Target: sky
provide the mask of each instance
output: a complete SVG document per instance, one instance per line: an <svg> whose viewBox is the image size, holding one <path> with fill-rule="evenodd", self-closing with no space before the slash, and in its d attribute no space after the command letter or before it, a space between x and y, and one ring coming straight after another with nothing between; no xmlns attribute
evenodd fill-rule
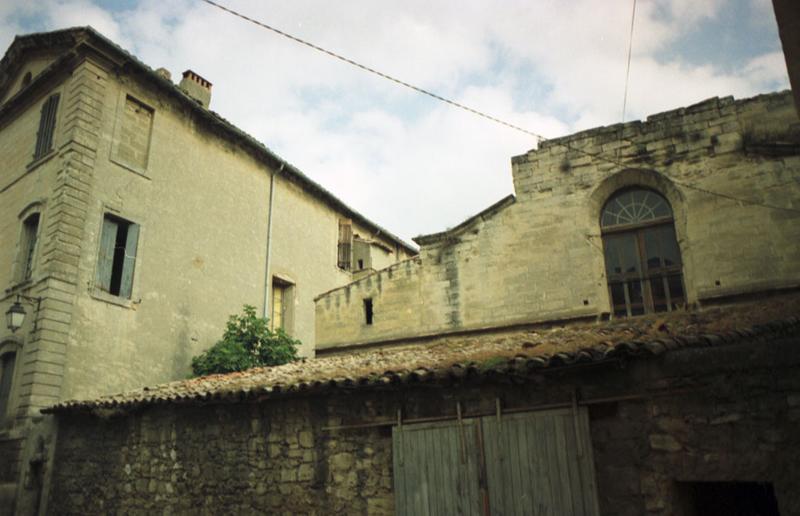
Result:
<svg viewBox="0 0 800 516"><path fill-rule="evenodd" d="M177 82L183 71L190 68L213 83L211 109L246 131L364 215L403 238L446 230L513 192L510 159L535 147L536 139L396 85L244 21L199 0L1 0L0 5L0 46L6 49L16 34L90 25L154 68L166 67ZM621 121L633 0L402 0L355 0L334 2L318 0L216 0L227 7L388 74L550 138ZM717 96L745 97L790 87L770 0L637 0L625 121L634 120Z"/></svg>

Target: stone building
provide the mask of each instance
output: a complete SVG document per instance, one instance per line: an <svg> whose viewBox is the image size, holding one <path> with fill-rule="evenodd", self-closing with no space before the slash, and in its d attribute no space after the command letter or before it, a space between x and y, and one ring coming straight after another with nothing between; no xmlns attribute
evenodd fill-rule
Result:
<svg viewBox="0 0 800 516"><path fill-rule="evenodd" d="M21 328L0 327L0 506L10 508L17 489L26 494L31 488L30 457L36 456L38 439L29 439L40 409L67 398L86 398L187 377L190 358L218 340L228 315L240 312L243 304L251 304L304 343L301 354L314 355L314 296L414 254L413 248L352 209L267 148L210 110L211 83L189 69L177 86L163 69L155 71L88 27L16 37L0 63L0 311L15 319L26 312Z"/></svg>
<svg viewBox="0 0 800 516"><path fill-rule="evenodd" d="M42 450L43 513L215 514L220 512L314 514L572 514L601 515L800 514L800 444L795 426L800 419L800 226L800 125L787 92L741 100L715 99L636 122L585 132L551 141L513 161L516 193L453 229L418 239L421 253L317 297L317 356L307 362L166 384L98 399L63 402L45 410L59 430L56 444Z"/></svg>
<svg viewBox="0 0 800 516"><path fill-rule="evenodd" d="M746 99L716 98L633 122L604 127L542 142L539 148L512 159L515 193L450 230L414 239L421 247L419 256L395 264L316 298L317 353L452 333L477 332L557 320L594 320L695 307L800 286L800 124L789 91Z"/></svg>

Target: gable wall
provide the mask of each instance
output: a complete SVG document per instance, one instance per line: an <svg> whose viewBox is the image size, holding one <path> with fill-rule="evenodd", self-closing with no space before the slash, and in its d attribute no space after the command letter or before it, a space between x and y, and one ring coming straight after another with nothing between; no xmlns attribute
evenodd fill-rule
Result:
<svg viewBox="0 0 800 516"><path fill-rule="evenodd" d="M322 296L317 301L318 348L332 348L435 333L601 315L610 311L598 217L604 201L619 188L640 184L663 193L674 207L677 238L682 253L684 282L690 304L724 296L800 285L800 159L796 150L785 156L769 156L760 151L744 150L745 144L779 141L800 141L800 126L788 91L744 100L714 99L686 109L653 116L647 121L597 129L542 144L541 149L513 158L516 203L423 246L413 281L387 278L391 269ZM701 192L697 188L793 209L789 211L750 205ZM361 299L372 297L376 312L373 325L365 325ZM430 311L447 316L437 321L424 318ZM583 152L599 154L609 160L592 158ZM557 143L568 141L569 149Z"/></svg>

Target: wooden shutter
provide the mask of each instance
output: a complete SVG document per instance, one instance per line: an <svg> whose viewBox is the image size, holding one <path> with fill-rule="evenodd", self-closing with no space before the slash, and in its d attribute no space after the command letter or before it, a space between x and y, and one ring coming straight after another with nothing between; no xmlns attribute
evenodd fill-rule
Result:
<svg viewBox="0 0 800 516"><path fill-rule="evenodd" d="M16 357L16 353L5 353L0 359L0 421L4 421L9 404Z"/></svg>
<svg viewBox="0 0 800 516"><path fill-rule="evenodd" d="M50 96L42 107L40 118L39 130L37 134L36 145L34 155L34 159L38 159L46 155L52 148L56 122L56 114L59 101L59 94Z"/></svg>
<svg viewBox="0 0 800 516"><path fill-rule="evenodd" d="M24 279L29 279L32 273L34 254L35 254L39 221L39 214L33 214L26 219L24 223L24 238L23 275Z"/></svg>
<svg viewBox="0 0 800 516"><path fill-rule="evenodd" d="M272 329L284 328L284 311L285 287L279 283L273 282L273 301L271 325Z"/></svg>
<svg viewBox="0 0 800 516"><path fill-rule="evenodd" d="M125 298L131 298L133 279L137 250L139 231L139 225L131 223L128 226L127 235L124 252L124 259L121 279L119 296Z"/></svg>
<svg viewBox="0 0 800 516"><path fill-rule="evenodd" d="M339 221L338 259L338 267L347 270L351 270L352 248L352 241L353 237L351 220L347 219L343 219Z"/></svg>
<svg viewBox="0 0 800 516"><path fill-rule="evenodd" d="M103 222L97 268L96 269L96 287L109 293L110 289L116 238L118 229L118 223L110 218L104 217Z"/></svg>

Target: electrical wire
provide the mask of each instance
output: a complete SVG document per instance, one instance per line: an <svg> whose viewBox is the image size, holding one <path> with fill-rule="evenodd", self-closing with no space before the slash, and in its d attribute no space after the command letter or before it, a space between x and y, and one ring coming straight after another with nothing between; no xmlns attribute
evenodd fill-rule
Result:
<svg viewBox="0 0 800 516"><path fill-rule="evenodd" d="M630 68L632 52L632 46L634 31L636 7L636 0L633 0L633 3L629 36L627 60L624 90L622 114L621 120L624 124L625 120L626 108L628 92Z"/></svg>
<svg viewBox="0 0 800 516"><path fill-rule="evenodd" d="M543 136L478 110L465 105L404 81L357 62L334 52L321 47L240 13L217 3L212 0L200 0L206 3L268 30L349 64L363 70L430 97L515 130L535 137L537 142L545 139Z"/></svg>
<svg viewBox="0 0 800 516"><path fill-rule="evenodd" d="M550 140L540 134L518 126L452 100L379 71L293 35L252 18L220 4L212 0L199 0L205 3L272 32L375 75L422 94L507 127L534 137L538 143ZM800 209L789 208L745 199L679 182L673 179L675 184L710 195L746 204L779 210L800 213ZM566 142L551 141L553 144L589 157L625 168L631 166L612 158L575 147ZM632 40L636 0L634 0L634 10L632 15L630 40ZM628 70L630 63L630 47L629 45ZM627 76L625 97L627 97ZM623 117L625 107L623 104Z"/></svg>

